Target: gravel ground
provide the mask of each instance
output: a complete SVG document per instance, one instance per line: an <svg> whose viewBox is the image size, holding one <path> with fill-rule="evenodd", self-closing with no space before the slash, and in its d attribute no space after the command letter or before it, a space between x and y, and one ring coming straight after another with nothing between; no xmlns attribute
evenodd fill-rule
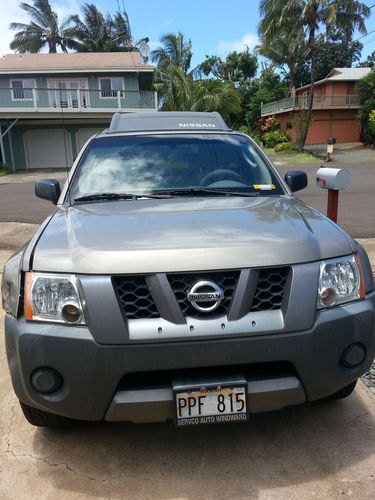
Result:
<svg viewBox="0 0 375 500"><path fill-rule="evenodd" d="M362 379L365 384L375 396L375 362L374 362L369 372L366 373L362 378Z"/></svg>

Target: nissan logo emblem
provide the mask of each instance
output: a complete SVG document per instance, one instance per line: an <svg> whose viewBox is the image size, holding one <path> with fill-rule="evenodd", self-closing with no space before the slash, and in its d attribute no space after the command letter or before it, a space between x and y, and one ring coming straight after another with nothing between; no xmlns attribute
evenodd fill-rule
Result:
<svg viewBox="0 0 375 500"><path fill-rule="evenodd" d="M213 311L218 308L224 298L224 293L222 289L215 283L211 281L199 281L193 285L191 289L187 292L187 299L196 310L200 312L208 313Z"/></svg>

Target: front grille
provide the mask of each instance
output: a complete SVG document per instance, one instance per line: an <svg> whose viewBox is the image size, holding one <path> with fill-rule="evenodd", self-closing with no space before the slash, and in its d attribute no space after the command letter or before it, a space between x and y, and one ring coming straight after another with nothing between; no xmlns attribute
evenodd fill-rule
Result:
<svg viewBox="0 0 375 500"><path fill-rule="evenodd" d="M113 277L113 285L121 308L128 319L141 319L156 318L160 317L150 292L148 288L144 277L140 276L126 276L122 277Z"/></svg>
<svg viewBox="0 0 375 500"><path fill-rule="evenodd" d="M241 271L217 271L204 273L172 273L167 275L168 280L182 313L185 317L208 318L215 316L220 316L228 314ZM121 310L127 319L145 319L160 318L160 314L153 299L145 276L114 276L112 280L114 288ZM277 310L281 308L284 298L289 267L259 269L258 276L252 301L249 305L249 312ZM200 281L211 281L217 284L224 292L224 298L218 307L211 312L201 312L195 309L186 297L194 284Z"/></svg>
<svg viewBox="0 0 375 500"><path fill-rule="evenodd" d="M225 272L211 272L199 274L194 273L178 274L168 274L167 276L171 287L174 293L178 303L184 316L201 317L209 317L210 315L224 315L228 313L229 308L232 298L239 276L239 271L229 271ZM221 303L212 313L200 312L195 309L187 299L187 295L192 286L199 281L208 281L206 280L215 282L224 292L224 298Z"/></svg>
<svg viewBox="0 0 375 500"><path fill-rule="evenodd" d="M282 304L286 282L286 279L289 271L289 267L283 267L281 268L274 268L264 269L260 271L252 305L250 309L251 312L260 311L266 311L280 309Z"/></svg>

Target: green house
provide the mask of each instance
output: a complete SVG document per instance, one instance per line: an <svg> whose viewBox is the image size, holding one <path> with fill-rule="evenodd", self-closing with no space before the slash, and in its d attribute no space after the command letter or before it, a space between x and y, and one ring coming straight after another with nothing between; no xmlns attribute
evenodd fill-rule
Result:
<svg viewBox="0 0 375 500"><path fill-rule="evenodd" d="M69 168L84 144L92 135L106 129L115 111L130 112L142 111L157 112L157 94L152 90L154 66L142 64L138 51L109 53L10 54L0 58L0 160L14 170L53 168Z"/></svg>

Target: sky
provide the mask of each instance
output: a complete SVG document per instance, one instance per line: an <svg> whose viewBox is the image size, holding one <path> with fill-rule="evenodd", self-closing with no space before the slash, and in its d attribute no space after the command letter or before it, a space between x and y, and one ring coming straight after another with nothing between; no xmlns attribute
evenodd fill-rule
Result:
<svg viewBox="0 0 375 500"><path fill-rule="evenodd" d="M161 33L182 31L186 37L192 39L193 53L192 67L203 61L206 55L216 54L225 57L227 53L233 50L242 51L247 45L252 51L257 43L257 27L259 20L259 0L234 0L230 2L226 0L119 0L122 6L122 1L128 14L134 39L149 37L151 49L158 46ZM0 24L0 56L10 52L9 44L13 37L13 32L9 30L9 23L13 21L23 22L27 21L27 17L19 6L19 0L0 0L1 7ZM61 19L71 14L80 13L80 7L85 3L92 1L104 12L108 11L114 13L118 8L118 0L49 0ZM368 32L374 30L374 32L360 40L364 45L362 53L362 60L375 49L375 6L366 24ZM364 0L368 6L375 4L375 0ZM361 36L358 32L354 38ZM25 0L31 4L32 0Z"/></svg>

